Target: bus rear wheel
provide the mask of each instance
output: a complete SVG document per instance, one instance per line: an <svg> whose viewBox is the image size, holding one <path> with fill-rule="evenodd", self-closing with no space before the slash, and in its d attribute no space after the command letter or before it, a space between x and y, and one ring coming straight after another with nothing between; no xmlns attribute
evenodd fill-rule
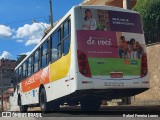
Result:
<svg viewBox="0 0 160 120"><path fill-rule="evenodd" d="M22 102L20 97L18 103L20 112L27 112L28 108L28 106L26 105L22 105Z"/></svg>
<svg viewBox="0 0 160 120"><path fill-rule="evenodd" d="M101 100L93 98L86 98L84 99L83 99L80 101L81 105L81 110L84 111L98 111L100 108L101 104Z"/></svg>
<svg viewBox="0 0 160 120"><path fill-rule="evenodd" d="M39 98L40 96L39 101L42 113L43 112L50 112L51 108L47 102L46 93L44 88L40 91L40 95Z"/></svg>
<svg viewBox="0 0 160 120"><path fill-rule="evenodd" d="M58 111L60 106L58 103L59 102L53 101L47 102L47 99L45 89L43 88L40 93L40 103L41 111L44 112L49 112Z"/></svg>

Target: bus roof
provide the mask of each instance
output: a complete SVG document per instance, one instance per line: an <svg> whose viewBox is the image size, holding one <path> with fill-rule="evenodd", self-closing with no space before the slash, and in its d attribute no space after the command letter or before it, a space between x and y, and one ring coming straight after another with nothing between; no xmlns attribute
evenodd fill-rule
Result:
<svg viewBox="0 0 160 120"><path fill-rule="evenodd" d="M58 28L67 17L71 15L72 11L76 8L85 8L96 9L100 9L104 10L102 9L106 10L119 11L132 13L136 13L140 14L138 12L131 10L121 8L117 7L109 6L105 6L91 5L76 5L78 6L74 6L61 18L56 24L47 34L48 35L43 36L40 42L30 53L31 54L29 54L19 63L15 69L17 69L19 67L32 55L42 44L53 32L54 31Z"/></svg>
<svg viewBox="0 0 160 120"><path fill-rule="evenodd" d="M104 9L104 10L121 11L121 12L138 13L139 14L137 11L129 10L129 9L120 8L120 7L114 7L114 6L99 6L99 5L80 5L80 6L77 6L77 7L81 7L81 8L102 9L103 10ZM76 6L75 7L76 7Z"/></svg>

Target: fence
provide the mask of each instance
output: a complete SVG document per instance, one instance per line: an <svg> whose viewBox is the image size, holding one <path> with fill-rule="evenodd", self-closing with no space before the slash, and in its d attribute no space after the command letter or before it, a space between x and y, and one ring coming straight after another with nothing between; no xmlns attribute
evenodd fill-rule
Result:
<svg viewBox="0 0 160 120"><path fill-rule="evenodd" d="M151 30L149 31L144 33L145 37L146 44L148 45L158 43L160 43L160 30L156 29L157 30Z"/></svg>

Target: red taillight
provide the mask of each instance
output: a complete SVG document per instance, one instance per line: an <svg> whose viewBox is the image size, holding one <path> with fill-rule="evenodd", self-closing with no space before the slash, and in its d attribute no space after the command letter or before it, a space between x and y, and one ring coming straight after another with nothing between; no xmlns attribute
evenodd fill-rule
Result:
<svg viewBox="0 0 160 120"><path fill-rule="evenodd" d="M147 62L147 58L146 54L144 54L142 55L141 64L141 77L143 77L147 75L148 69Z"/></svg>
<svg viewBox="0 0 160 120"><path fill-rule="evenodd" d="M89 65L87 55L83 52L78 50L77 52L78 54L78 60L79 70L81 74L87 77L91 77L91 74Z"/></svg>

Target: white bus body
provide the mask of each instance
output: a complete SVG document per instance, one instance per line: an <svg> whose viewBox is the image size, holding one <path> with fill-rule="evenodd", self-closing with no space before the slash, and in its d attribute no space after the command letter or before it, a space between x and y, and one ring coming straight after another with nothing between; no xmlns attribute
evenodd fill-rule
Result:
<svg viewBox="0 0 160 120"><path fill-rule="evenodd" d="M20 111L26 111L28 106L35 105L40 105L42 110L45 111L57 110L60 104L66 102L71 105L80 103L83 110L98 110L102 100L106 100L132 96L140 93L148 89L149 89L149 84L146 53L145 42L140 16L137 12L120 8L105 6L75 6L64 16L50 32L46 35L32 52L16 67L15 71L17 71L18 79L25 76L27 77L21 79L16 85L14 96L16 104L20 106ZM62 46L59 48L53 47L54 38L58 34L61 36L59 41L63 41ZM48 49L47 47L48 52L46 52L45 45L43 46L47 40ZM34 72L37 68L36 63L40 63L38 71ZM36 57L35 53L39 55L39 59L36 62ZM43 61L43 56L46 56L46 61ZM44 67L42 67L45 62L49 61ZM65 25L68 25L67 32L66 31ZM39 49L40 54L36 53ZM66 38L62 37L68 34ZM58 43L58 47L62 43ZM27 63L27 67L23 64ZM30 63L30 57L32 57ZM88 23L88 27L86 27Z"/></svg>

